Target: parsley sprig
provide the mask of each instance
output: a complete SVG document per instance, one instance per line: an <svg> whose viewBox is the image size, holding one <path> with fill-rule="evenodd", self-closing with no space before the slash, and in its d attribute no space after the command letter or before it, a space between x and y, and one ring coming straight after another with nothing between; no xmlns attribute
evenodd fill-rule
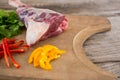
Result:
<svg viewBox="0 0 120 80"><path fill-rule="evenodd" d="M23 23L19 20L19 18L17 14L14 10L4 10L0 9L0 39L1 39L5 37L11 38L12 37L22 33L22 30L20 29L25 28Z"/></svg>

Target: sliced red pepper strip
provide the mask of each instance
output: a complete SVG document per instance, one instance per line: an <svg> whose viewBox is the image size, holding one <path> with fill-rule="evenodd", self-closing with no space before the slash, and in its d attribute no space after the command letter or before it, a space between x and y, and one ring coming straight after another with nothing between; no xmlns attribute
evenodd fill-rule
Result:
<svg viewBox="0 0 120 80"><path fill-rule="evenodd" d="M20 41L13 44L9 44L9 49L13 49L17 48L25 42L22 40L20 40ZM3 50L2 44L0 44L0 51ZM9 42L9 41L8 40L8 42Z"/></svg>
<svg viewBox="0 0 120 80"><path fill-rule="evenodd" d="M2 40L4 41L6 50L12 62L16 68L19 68L20 66L14 59L11 54L8 47L8 43L7 40L9 39L6 38Z"/></svg>
<svg viewBox="0 0 120 80"><path fill-rule="evenodd" d="M14 50L10 50L10 53L14 54L15 53L24 53L26 51L23 49L18 49ZM0 58L4 56L4 51L0 51Z"/></svg>
<svg viewBox="0 0 120 80"><path fill-rule="evenodd" d="M26 51L23 49L19 49L17 50L10 50L11 53L22 53Z"/></svg>
<svg viewBox="0 0 120 80"><path fill-rule="evenodd" d="M15 43L15 38L10 38L12 39L8 40L8 44L12 44ZM3 46L4 45L0 44L0 51L3 50Z"/></svg>
<svg viewBox="0 0 120 80"><path fill-rule="evenodd" d="M25 49L26 52L30 47L29 45L23 45L18 48L22 48Z"/></svg>
<svg viewBox="0 0 120 80"><path fill-rule="evenodd" d="M20 41L13 44L11 44L9 45L9 49L13 49L17 48L25 42L22 40L20 40Z"/></svg>
<svg viewBox="0 0 120 80"><path fill-rule="evenodd" d="M4 45L0 44L0 51L3 50L3 46Z"/></svg>
<svg viewBox="0 0 120 80"><path fill-rule="evenodd" d="M12 38L8 40L8 44L12 44L16 42L14 41L17 39L14 38Z"/></svg>
<svg viewBox="0 0 120 80"><path fill-rule="evenodd" d="M3 46L2 44L4 52L4 56L7 66L10 67L10 62L9 64L8 58L7 51L5 46L4 39L2 39L2 42Z"/></svg>

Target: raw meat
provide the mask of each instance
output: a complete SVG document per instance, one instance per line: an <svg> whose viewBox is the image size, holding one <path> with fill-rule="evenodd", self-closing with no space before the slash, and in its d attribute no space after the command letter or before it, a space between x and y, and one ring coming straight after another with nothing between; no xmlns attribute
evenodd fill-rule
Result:
<svg viewBox="0 0 120 80"><path fill-rule="evenodd" d="M17 8L17 10L16 10L20 18L24 23L27 29L26 34L26 40L27 44L31 46L32 45L41 40L44 40L50 37L55 36L63 32L64 32L64 29L65 31L68 25L68 22L64 15L60 13L47 9L40 9L32 7L23 3L19 0L9 0L9 5L11 5Z"/></svg>

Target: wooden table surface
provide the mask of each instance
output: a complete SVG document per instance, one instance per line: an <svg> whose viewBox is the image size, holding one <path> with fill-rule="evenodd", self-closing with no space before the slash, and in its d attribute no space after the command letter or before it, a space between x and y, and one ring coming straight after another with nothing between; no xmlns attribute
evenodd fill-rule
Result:
<svg viewBox="0 0 120 80"><path fill-rule="evenodd" d="M118 76L118 80L120 80L120 41L120 21L120 0L76 0L72 1L66 0L34 0L24 0L24 2L32 5L36 7L43 8L48 8L62 13L76 15L87 15L102 16L106 17L110 20L112 27L111 31L105 33L101 33L94 36L88 39L84 46L86 52L88 56L95 64L104 69L117 75ZM1 0L0 3L0 8L7 9L13 9L12 7L7 4L7 0ZM22 78L21 80L23 80Z"/></svg>

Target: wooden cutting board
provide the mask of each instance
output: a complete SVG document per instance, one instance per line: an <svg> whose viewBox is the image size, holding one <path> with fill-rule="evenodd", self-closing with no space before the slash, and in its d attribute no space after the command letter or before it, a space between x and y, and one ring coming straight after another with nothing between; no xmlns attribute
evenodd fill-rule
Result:
<svg viewBox="0 0 120 80"><path fill-rule="evenodd" d="M27 79L27 78L31 79L56 80L96 80L115 80L116 78L116 76L112 74L107 72L93 64L87 57L82 47L85 40L91 36L96 33L105 31L110 30L111 26L109 21L105 18L104 17L88 16L80 16L66 15L69 21L69 26L67 30L65 32L58 36L50 38L44 41L39 42L39 43L34 46L32 46L28 52L22 54L18 54L14 55L15 60L22 65L20 69L13 68L15 67L12 64L11 68L7 68L5 62L4 58L0 60L0 78L5 79L10 77L15 79ZM62 55L59 59L56 60L51 62L53 68L51 71L47 71L40 68L34 68L32 64L28 64L28 58L32 51L37 47L45 45L45 44L49 44L54 45L63 50L66 50L66 54ZM24 33L16 37L19 39L21 39L25 40L25 32L22 32Z"/></svg>

